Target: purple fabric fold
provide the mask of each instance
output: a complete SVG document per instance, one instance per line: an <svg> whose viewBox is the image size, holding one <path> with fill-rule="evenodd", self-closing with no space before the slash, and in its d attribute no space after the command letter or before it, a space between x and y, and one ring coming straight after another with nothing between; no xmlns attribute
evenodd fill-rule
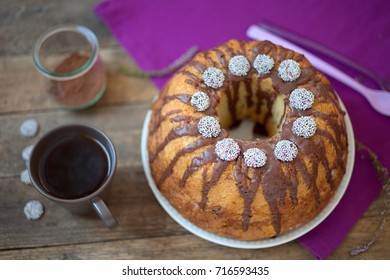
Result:
<svg viewBox="0 0 390 280"><path fill-rule="evenodd" d="M143 70L152 70L164 68L193 46L197 46L202 50L209 49L232 39L250 40L245 34L249 25L263 21L267 21L305 36L346 56L383 77L390 77L390 69L387 57L390 46L390 18L388 14L390 2L385 0L377 1L338 1L334 0L324 1L264 1L252 0L230 1L211 1L207 0L187 1L174 0L170 1L152 1L111 0L102 2L95 7L95 11L103 20L124 49L132 56ZM326 258L334 252L357 221L380 192L381 187L376 178L375 172L366 155L362 158L363 152L357 152L352 179L344 196L336 208L327 219L314 229L298 240L319 259ZM352 122L356 139L369 147L378 155L381 162L388 168L390 164L390 119L375 112L365 99L351 89L330 78L333 85L346 106ZM170 77L152 79L156 86L161 89ZM351 75L356 75L351 70L333 62L335 66ZM376 86L368 81L369 86Z"/></svg>

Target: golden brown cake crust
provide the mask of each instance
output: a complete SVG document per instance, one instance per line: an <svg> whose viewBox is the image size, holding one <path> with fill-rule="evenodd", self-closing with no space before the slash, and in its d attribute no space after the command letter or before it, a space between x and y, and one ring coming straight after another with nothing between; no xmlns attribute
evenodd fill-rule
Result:
<svg viewBox="0 0 390 280"><path fill-rule="evenodd" d="M315 69L304 56L266 41L255 41L247 42L232 40L216 48L197 54L190 62L177 72L167 84L152 107L152 114L149 127L148 148L152 175L160 191L180 214L199 227L217 234L241 240L255 240L279 235L314 218L328 203L333 196L345 172L347 157L347 138L343 112L332 87L326 77ZM241 149L237 159L230 161L221 160L215 153L215 145L220 140L230 136L228 129L244 118L250 118L266 127L271 136L250 141L234 138ZM289 106L289 95L295 88L304 88L314 93L314 103L310 109L298 110ZM317 126L314 136L305 138L292 133L293 121L302 116L313 116ZM213 116L220 122L222 130L216 138L204 138L200 134L196 125L203 116ZM300 78L291 82L284 82L278 75L278 66L285 59L291 59L299 63L301 70ZM291 161L280 161L274 155L275 144L281 140L288 140L294 143L298 149L298 155ZM262 168L250 168L245 164L243 152L256 146L267 154L267 162ZM216 67L224 72L225 80L222 87L214 89L205 85L202 75L208 67ZM230 59L238 55L246 56L252 67L246 76L233 76L228 67ZM260 74L252 66L257 54L266 54L274 59L274 66L269 74ZM204 111L196 111L190 104L191 95L198 91L206 92L210 99L210 107Z"/></svg>

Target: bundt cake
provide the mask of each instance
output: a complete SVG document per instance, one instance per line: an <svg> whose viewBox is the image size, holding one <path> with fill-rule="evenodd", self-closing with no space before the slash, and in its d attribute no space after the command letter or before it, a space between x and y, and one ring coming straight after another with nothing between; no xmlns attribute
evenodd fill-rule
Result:
<svg viewBox="0 0 390 280"><path fill-rule="evenodd" d="M197 226L215 234L241 240L254 240L278 236L293 228L312 220L328 203L339 186L346 169L348 146L344 114L334 90L326 77L313 67L303 55L265 41L245 41L232 40L216 48L199 53L172 77L152 106L152 113L149 125L148 148L151 173L160 192L181 215ZM264 132L251 139L241 139L231 136L229 130L245 119L252 119L256 128L263 128Z"/></svg>

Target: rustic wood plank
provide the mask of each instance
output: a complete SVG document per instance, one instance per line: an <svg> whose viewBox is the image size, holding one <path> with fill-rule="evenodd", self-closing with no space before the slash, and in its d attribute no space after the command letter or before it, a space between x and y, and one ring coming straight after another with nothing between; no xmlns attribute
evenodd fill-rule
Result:
<svg viewBox="0 0 390 280"><path fill-rule="evenodd" d="M0 197L5 197L0 206L0 234L2 238L0 242L0 258L30 258L59 259L64 258L63 253L70 258L117 258L181 258L204 258L208 259L229 258L272 258L291 259L310 258L308 251L300 246L288 244L264 250L237 250L234 254L225 256L225 247L217 246L189 235L184 240L177 237L188 233L172 220L158 204L148 186L142 170L129 169L125 167L118 170L112 185L111 193L108 203L111 210L117 217L120 223L119 227L112 231L106 229L100 220L93 214L86 217L74 215L41 197L32 187L23 185L18 179L0 179ZM390 235L390 227L386 225L378 240L369 251L356 257L349 256L349 251L368 240L378 224L378 216L383 200L378 200L359 221L330 259L390 259L389 245ZM22 211L24 204L31 199L38 199L44 203L46 212L40 221L33 222L26 220ZM163 245L159 246L153 243L156 237L163 237ZM135 243L134 255L126 255ZM177 250L190 253L177 254ZM255 251L263 251L258 255L253 255ZM27 250L18 250L23 248Z"/></svg>
<svg viewBox="0 0 390 280"><path fill-rule="evenodd" d="M135 239L151 237L172 236L183 234L185 230L172 220L159 205L147 184L146 179L141 169L136 170L123 167L117 171L111 186L110 195L107 201L108 206L119 222L120 226L113 230L108 230L94 212L86 216L75 215L41 196L33 187L24 185L17 179L0 179L0 197L2 197L0 205L0 250L20 248L31 248L57 245L99 242L113 240ZM24 203L32 199L38 199L44 204L45 214L40 220L33 222L26 219L23 212Z"/></svg>
<svg viewBox="0 0 390 280"><path fill-rule="evenodd" d="M49 28L60 24L69 23L83 25L89 28L95 32L99 40L101 46L108 47L116 44L116 40L111 35L106 27L95 14L93 11L93 6L101 1L99 0L85 0L81 2L77 0L58 1L38 0L20 0L16 1L2 1L0 13L0 55L8 55L25 54L30 53L35 42L39 35Z"/></svg>
<svg viewBox="0 0 390 280"><path fill-rule="evenodd" d="M43 112L37 112L21 114L4 115L0 115L0 153L2 156L0 163L0 177L15 177L19 176L20 172L25 169L25 164L21 156L23 149L27 146L36 143L40 137L50 130L61 125L75 123L93 125L103 130L112 140L118 153L118 167L124 166L141 168L140 151L141 132L145 115L149 107L149 103L135 105L120 105L104 107L95 107L85 111L74 112L70 111L58 110ZM22 122L30 118L35 118L39 123L41 128L37 137L32 138L25 138L20 134L19 129Z"/></svg>
<svg viewBox="0 0 390 280"><path fill-rule="evenodd" d="M43 80L33 64L31 55L19 55L21 56L4 57L0 57L0 82L2 91L0 97L0 114L53 109L58 109L62 106L53 101L44 90L44 85ZM158 94L158 91L150 81L145 78L129 77L123 74L120 69L123 66L132 69L138 69L134 62L123 50L118 47L113 47L100 52L105 65L108 79L108 86L106 91L102 98L95 106L99 107L107 105L144 102L150 101L154 96Z"/></svg>
<svg viewBox="0 0 390 280"><path fill-rule="evenodd" d="M62 245L38 248L32 248L8 250L0 251L0 259L130 259L230 259L313 259L314 257L302 246L296 242L292 242L276 247L252 250L231 248L217 245L201 239L191 234L185 232L180 235L131 239L98 242L81 244ZM348 253L356 244L353 239L359 240L368 236L363 227L357 237L355 231L349 235L340 247L329 259L347 259L356 260L389 259L390 255L387 242L389 235L389 230L366 252L357 256L352 256ZM369 218L363 218L356 227L360 228L360 224L370 224L375 225L375 219Z"/></svg>
<svg viewBox="0 0 390 280"><path fill-rule="evenodd" d="M117 260L122 259L132 260L139 259L161 259L165 260L176 259L202 259L206 260L245 259L313 259L312 255L300 245L295 242L291 242L283 246L273 248L253 250L229 248L217 245L201 239L191 234L184 234L184 235L131 240L103 242L96 244L82 244L66 246L59 246L47 248L40 248L6 251L0 251L0 259L113 259Z"/></svg>

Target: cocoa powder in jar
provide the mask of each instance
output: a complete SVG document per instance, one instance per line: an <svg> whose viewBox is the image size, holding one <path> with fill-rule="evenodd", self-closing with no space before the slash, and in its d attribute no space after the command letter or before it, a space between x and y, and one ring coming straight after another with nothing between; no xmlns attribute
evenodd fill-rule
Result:
<svg viewBox="0 0 390 280"><path fill-rule="evenodd" d="M99 56L91 68L84 74L76 78L64 81L51 80L48 91L51 96L58 102L66 106L73 107L82 106L87 104L94 99L97 95L103 91L106 85L106 76L103 62ZM75 53L73 53L68 57L55 68L55 73L69 73L78 69L85 65L89 58L88 56Z"/></svg>

